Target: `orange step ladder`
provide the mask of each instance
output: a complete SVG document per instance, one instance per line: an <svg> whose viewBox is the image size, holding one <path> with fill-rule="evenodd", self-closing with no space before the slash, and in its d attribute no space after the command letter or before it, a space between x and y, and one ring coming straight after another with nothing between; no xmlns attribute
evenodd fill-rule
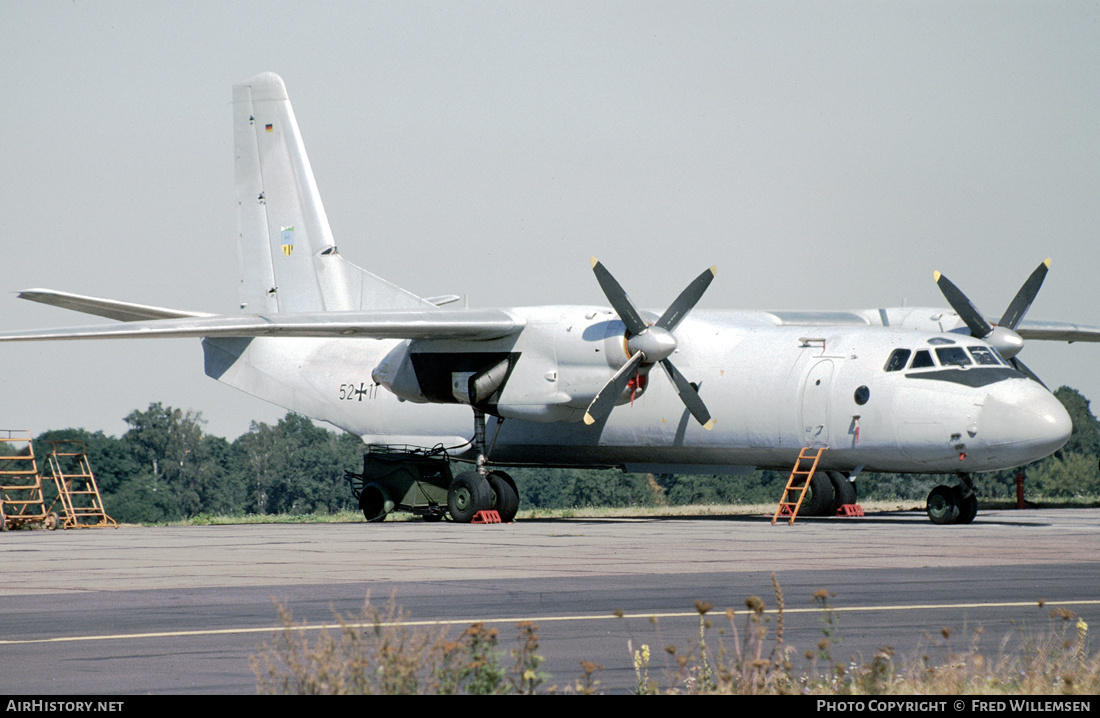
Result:
<svg viewBox="0 0 1100 718"><path fill-rule="evenodd" d="M46 509L42 485L42 478L39 473L31 435L29 431L1 429L0 434L0 531L21 527L26 524L39 523L52 530L58 526L58 514Z"/></svg>
<svg viewBox="0 0 1100 718"><path fill-rule="evenodd" d="M46 442L52 446L46 457L52 479L57 490L54 506L61 503L63 528L117 527L117 522L106 514L96 481L88 460L84 443L76 440L55 440Z"/></svg>
<svg viewBox="0 0 1100 718"><path fill-rule="evenodd" d="M817 468L821 455L825 451L824 447L815 450L808 447L803 447L795 463L771 523L775 525L780 516L791 516L788 525L793 524L809 487L811 479ZM793 501L795 492L798 500Z"/></svg>

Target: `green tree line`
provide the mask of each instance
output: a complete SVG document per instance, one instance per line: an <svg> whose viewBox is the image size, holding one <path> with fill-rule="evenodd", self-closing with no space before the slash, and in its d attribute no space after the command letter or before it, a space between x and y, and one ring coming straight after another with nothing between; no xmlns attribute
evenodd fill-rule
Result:
<svg viewBox="0 0 1100 718"><path fill-rule="evenodd" d="M362 469L362 445L357 436L322 429L306 418L290 412L274 426L254 422L249 431L233 441L204 433L202 415L153 403L144 411L133 410L125 419L129 428L120 438L82 429L50 430L35 438L38 447L48 440L83 441L109 515L122 522L150 522L177 520L201 514L328 514L343 510L359 510L343 474ZM626 474L613 470L522 469L510 470L520 490L521 508L619 507L700 504L763 504L778 502L787 474L763 470L744 476ZM1028 500L1100 498L1100 423L1091 411L1089 401L1073 388L1063 387L1054 392L1072 417L1073 433L1066 445L1052 456L1025 467ZM861 499L923 500L932 487L945 481L943 475L903 474L862 474L857 481ZM977 475L975 486L981 499L1012 499L1018 469Z"/></svg>
<svg viewBox="0 0 1100 718"><path fill-rule="evenodd" d="M120 438L82 429L49 430L35 438L36 455L46 453L49 439L82 441L108 514L122 522L154 522L178 520L201 514L288 514L330 513L358 508L343 478L345 472L362 466L359 437L320 428L304 417L290 412L274 426L254 422L249 431L232 442L204 433L202 415L153 403L144 411L133 410L125 419L129 429Z"/></svg>

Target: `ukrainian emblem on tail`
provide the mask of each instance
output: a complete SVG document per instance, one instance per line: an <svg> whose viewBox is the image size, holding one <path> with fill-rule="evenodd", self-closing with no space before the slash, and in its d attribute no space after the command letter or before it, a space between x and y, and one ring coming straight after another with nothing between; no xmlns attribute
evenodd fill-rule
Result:
<svg viewBox="0 0 1100 718"><path fill-rule="evenodd" d="M290 257L293 250L294 228L293 226L287 227L281 229L282 250L285 256Z"/></svg>

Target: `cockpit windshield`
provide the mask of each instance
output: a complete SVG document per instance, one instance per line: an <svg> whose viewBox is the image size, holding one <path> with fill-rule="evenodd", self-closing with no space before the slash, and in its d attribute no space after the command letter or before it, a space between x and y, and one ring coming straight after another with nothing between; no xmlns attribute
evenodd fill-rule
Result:
<svg viewBox="0 0 1100 718"><path fill-rule="evenodd" d="M906 364L911 353L910 349L896 349L890 355L884 368L888 372L897 371L905 368Z"/></svg>
<svg viewBox="0 0 1100 718"><path fill-rule="evenodd" d="M983 366L998 366L1001 365L994 351L990 347L976 346L967 347L976 364Z"/></svg>
<svg viewBox="0 0 1100 718"><path fill-rule="evenodd" d="M960 346L944 346L944 341L929 342L940 345L933 349L920 349L915 351L907 348L897 348L891 353L884 367L884 371L891 372L939 367L1002 367L1008 365L994 348L984 345Z"/></svg>
<svg viewBox="0 0 1100 718"><path fill-rule="evenodd" d="M915 353L910 369L914 369L934 367L935 365L930 352L927 350L920 350Z"/></svg>
<svg viewBox="0 0 1100 718"><path fill-rule="evenodd" d="M943 366L966 366L971 365L972 361L963 348L955 346L953 347L941 347L936 349L936 354L940 364Z"/></svg>

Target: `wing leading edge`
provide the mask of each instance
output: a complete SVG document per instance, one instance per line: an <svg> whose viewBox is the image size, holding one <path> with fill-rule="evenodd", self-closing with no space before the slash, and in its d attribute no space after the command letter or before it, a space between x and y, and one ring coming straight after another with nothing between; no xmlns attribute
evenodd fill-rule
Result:
<svg viewBox="0 0 1100 718"><path fill-rule="evenodd" d="M329 312L228 316L151 306L44 289L29 289L18 292L18 298L124 322L125 326L114 324L0 333L0 342L89 339L286 336L291 337L344 337L411 339L457 339L484 340L498 338L519 332L525 324L525 320L506 310L462 309ZM1065 322L1024 320L1017 327L1017 333L1026 340L1078 342L1100 342L1100 328ZM856 312L771 312L783 324L844 325L873 323Z"/></svg>
<svg viewBox="0 0 1100 718"><path fill-rule="evenodd" d="M504 310L439 309L429 310L325 312L263 315L222 316L214 315L186 315L173 318L127 321L123 324L99 325L0 333L0 342L101 339L191 338L216 338L277 336L290 337L339 337L393 339L450 339L485 340L503 337L520 331L526 323L524 319Z"/></svg>
<svg viewBox="0 0 1100 718"><path fill-rule="evenodd" d="M1015 331L1026 340L1041 340L1073 342L1100 342L1100 328L1063 322L1039 321L1025 320L1018 325Z"/></svg>

